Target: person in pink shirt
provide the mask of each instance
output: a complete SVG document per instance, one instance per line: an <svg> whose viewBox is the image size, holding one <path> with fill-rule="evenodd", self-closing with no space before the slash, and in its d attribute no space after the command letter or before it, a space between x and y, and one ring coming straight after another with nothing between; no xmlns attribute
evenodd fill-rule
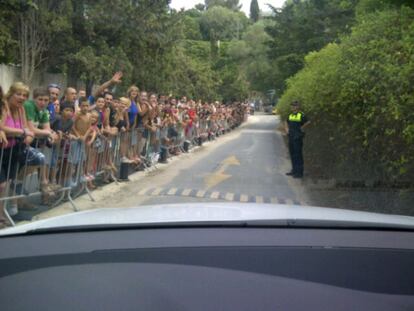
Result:
<svg viewBox="0 0 414 311"><path fill-rule="evenodd" d="M0 188L3 195L8 182L14 180L17 176L19 165L18 161L15 160L19 158L20 145L25 143L28 147L32 142L35 134L28 129L27 122L23 105L24 101L28 98L29 92L29 88L24 84L20 82L17 82L12 84L5 97L5 104L1 112L0 130L4 132L7 138L7 144L3 144L2 156L3 154L0 170ZM17 213L17 201L12 201L11 207L8 212L12 215ZM0 227L2 223L1 215L0 218Z"/></svg>

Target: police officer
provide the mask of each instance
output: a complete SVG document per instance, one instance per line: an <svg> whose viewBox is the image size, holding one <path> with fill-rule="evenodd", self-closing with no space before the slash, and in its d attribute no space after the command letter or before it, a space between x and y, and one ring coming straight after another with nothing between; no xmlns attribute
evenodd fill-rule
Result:
<svg viewBox="0 0 414 311"><path fill-rule="evenodd" d="M302 178L304 169L302 148L303 149L304 128L308 126L310 122L305 115L300 109L300 105L298 101L294 101L291 105L292 112L289 116L285 124L285 129L288 135L289 147L289 151L291 159L292 165L292 170L285 174L296 178Z"/></svg>

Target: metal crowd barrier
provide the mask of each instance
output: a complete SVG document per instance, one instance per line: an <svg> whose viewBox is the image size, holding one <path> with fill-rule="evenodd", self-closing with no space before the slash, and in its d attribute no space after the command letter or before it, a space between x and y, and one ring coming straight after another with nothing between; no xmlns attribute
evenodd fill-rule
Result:
<svg viewBox="0 0 414 311"><path fill-rule="evenodd" d="M13 226L14 222L9 212L15 212L16 205L22 205L29 198L31 202L36 203L35 197L41 200L37 203L54 207L65 201L69 202L76 212L77 208L73 199L85 192L93 202L92 190L95 182L100 180L118 183L118 175L124 160L133 157L141 159L143 169L154 169L159 160L165 159L177 152L188 152L191 148L225 133L241 123L244 115L238 118L234 117L217 119L211 116L194 121L191 125L181 126L173 125L166 127L158 127L155 132L141 128L119 133L115 136L99 135L93 143L86 143L81 140L65 138L51 146L46 140L38 139L30 148L30 152L23 153L23 143L17 143L12 147L3 146L0 150L0 185L1 191L0 203L6 217ZM10 141L17 140L11 137Z"/></svg>
<svg viewBox="0 0 414 311"><path fill-rule="evenodd" d="M82 148L77 141L62 140L57 144L52 145L47 143L41 139L36 139L34 144L27 146L21 142L9 148L5 147L1 149L1 154L0 158L1 162L0 173L2 176L2 194L0 201L2 204L4 214L13 226L14 222L9 212L15 213L20 203L20 208L35 208L31 203L25 202L24 199L30 199L31 202L36 202L35 198L40 198L41 203L53 206L57 205L66 198L72 205L75 211L76 207L72 198L71 192L75 185L82 168Z"/></svg>

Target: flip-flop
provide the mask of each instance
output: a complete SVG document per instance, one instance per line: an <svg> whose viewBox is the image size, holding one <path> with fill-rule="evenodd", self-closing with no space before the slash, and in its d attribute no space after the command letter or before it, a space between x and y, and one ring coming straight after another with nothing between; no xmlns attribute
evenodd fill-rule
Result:
<svg viewBox="0 0 414 311"><path fill-rule="evenodd" d="M89 190L96 190L98 187L97 186L92 184L88 184L87 186Z"/></svg>

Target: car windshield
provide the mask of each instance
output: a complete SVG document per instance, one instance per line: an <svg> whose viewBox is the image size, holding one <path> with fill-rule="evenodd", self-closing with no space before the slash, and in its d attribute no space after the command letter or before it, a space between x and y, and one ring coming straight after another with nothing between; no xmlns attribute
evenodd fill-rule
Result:
<svg viewBox="0 0 414 311"><path fill-rule="evenodd" d="M128 208L135 208L136 216L128 216L131 222L148 221L160 222L171 216L168 204L175 204L180 219L229 220L240 215L230 211L256 206L246 217L258 219L271 217L264 210L288 212L300 206L309 208L305 217L324 219L325 210L335 220L348 219L344 210L409 216L414 216L414 5L412 1L348 0L199 0L192 1L102 0L42 0L22 1L6 0L0 2L0 228L18 227L44 220L52 227L71 223L72 216L87 217L82 211L97 211L88 218L91 224L103 209L112 208L104 217L107 224L118 223ZM369 219L370 213L364 213L354 218ZM228 208L222 215L216 211ZM143 208L156 205L163 208Z"/></svg>

